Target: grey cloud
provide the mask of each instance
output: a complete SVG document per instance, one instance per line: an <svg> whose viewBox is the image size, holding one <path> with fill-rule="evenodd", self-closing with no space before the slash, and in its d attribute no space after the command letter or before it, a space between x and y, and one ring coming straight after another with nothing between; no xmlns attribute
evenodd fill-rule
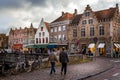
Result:
<svg viewBox="0 0 120 80"><path fill-rule="evenodd" d="M50 1L48 0L26 0L26 2L31 3L32 6L37 6L46 7L47 5L47 1Z"/></svg>
<svg viewBox="0 0 120 80"><path fill-rule="evenodd" d="M0 8L2 9L7 8L5 9L14 8L19 8L23 6L23 4L24 0L0 0Z"/></svg>
<svg viewBox="0 0 120 80"><path fill-rule="evenodd" d="M106 9L111 7L115 7L116 3L117 2L111 2L113 1L108 2L103 0L99 0L97 4L91 5L93 6L95 10L101 10Z"/></svg>

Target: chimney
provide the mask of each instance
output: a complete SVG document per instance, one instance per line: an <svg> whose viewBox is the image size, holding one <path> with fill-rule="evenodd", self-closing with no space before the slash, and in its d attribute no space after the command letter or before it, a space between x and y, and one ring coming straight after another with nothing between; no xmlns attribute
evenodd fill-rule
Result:
<svg viewBox="0 0 120 80"><path fill-rule="evenodd" d="M31 22L30 28L33 28L33 24Z"/></svg>
<svg viewBox="0 0 120 80"><path fill-rule="evenodd" d="M63 17L64 13L62 10L62 15Z"/></svg>
<svg viewBox="0 0 120 80"><path fill-rule="evenodd" d="M118 8L118 3L116 3L116 8Z"/></svg>
<svg viewBox="0 0 120 80"><path fill-rule="evenodd" d="M78 14L77 13L77 9L74 9L74 15Z"/></svg>
<svg viewBox="0 0 120 80"><path fill-rule="evenodd" d="M21 31L21 26L20 29Z"/></svg>

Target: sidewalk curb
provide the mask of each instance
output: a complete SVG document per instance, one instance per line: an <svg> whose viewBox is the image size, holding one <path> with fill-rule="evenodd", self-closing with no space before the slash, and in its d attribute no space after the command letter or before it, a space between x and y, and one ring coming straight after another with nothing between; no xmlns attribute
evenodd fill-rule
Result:
<svg viewBox="0 0 120 80"><path fill-rule="evenodd" d="M86 76L84 76L80 78L76 79L77 80L84 80L91 77L98 75L111 69L115 66L114 65L112 62L111 65L109 67L102 70L98 72L91 74L90 74Z"/></svg>

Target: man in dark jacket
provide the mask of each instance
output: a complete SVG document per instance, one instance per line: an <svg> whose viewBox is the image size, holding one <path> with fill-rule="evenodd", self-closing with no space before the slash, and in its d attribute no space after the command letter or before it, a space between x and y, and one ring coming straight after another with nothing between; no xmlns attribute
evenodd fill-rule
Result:
<svg viewBox="0 0 120 80"><path fill-rule="evenodd" d="M64 69L64 75L66 75L67 69L67 64L69 61L68 57L67 52L63 51L66 49L64 48L62 48L62 51L59 56L59 61L60 61L62 65L61 70L61 76Z"/></svg>

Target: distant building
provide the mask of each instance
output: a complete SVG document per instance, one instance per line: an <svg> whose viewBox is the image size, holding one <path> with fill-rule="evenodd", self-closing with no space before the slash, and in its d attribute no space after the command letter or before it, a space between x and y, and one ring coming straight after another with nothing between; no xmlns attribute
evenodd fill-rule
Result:
<svg viewBox="0 0 120 80"><path fill-rule="evenodd" d="M22 49L28 45L30 44L34 44L34 36L36 32L36 27L35 29L31 23L30 28L25 27L23 30L20 26L20 29L18 29L16 28L15 30L11 29L9 33L9 47L12 49Z"/></svg>
<svg viewBox="0 0 120 80"><path fill-rule="evenodd" d="M76 48L83 49L81 48L91 49L91 51L97 55L104 55L104 56L108 54L106 53L110 53L114 50L113 49L119 50L120 48L120 14L118 4L116 4L116 7L103 10L97 11L93 11L89 5L87 5L87 6L82 14L77 14L72 21L69 26L68 33L68 38L70 46L68 47L71 49L78 49Z"/></svg>
<svg viewBox="0 0 120 80"><path fill-rule="evenodd" d="M0 34L0 49L4 49L8 48L8 36L5 35L7 34Z"/></svg>

